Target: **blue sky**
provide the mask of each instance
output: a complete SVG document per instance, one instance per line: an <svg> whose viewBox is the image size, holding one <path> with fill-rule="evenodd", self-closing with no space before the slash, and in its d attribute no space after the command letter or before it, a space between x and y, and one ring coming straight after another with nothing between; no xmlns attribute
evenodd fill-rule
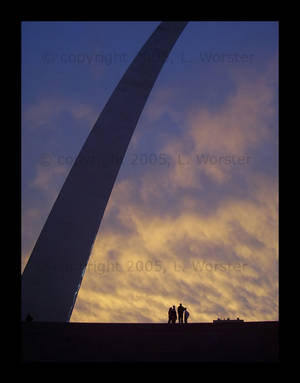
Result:
<svg viewBox="0 0 300 383"><path fill-rule="evenodd" d="M101 225L72 317L72 321L135 321L140 322L163 321L169 306L181 302L189 307L192 321L209 321L218 316L239 316L249 320L276 320L278 315L277 187L278 147L278 24L274 22L190 22L176 43L153 88L128 149ZM88 134L116 85L139 50L160 22L23 22L22 27L22 263L24 267L63 182ZM121 264L122 271L104 270L105 261ZM163 262L165 273L155 270L155 262ZM186 266L180 273L173 267L176 262ZM201 270L195 271L195 265L203 265ZM124 303L124 293L131 303ZM154 309L149 313L149 302Z"/></svg>

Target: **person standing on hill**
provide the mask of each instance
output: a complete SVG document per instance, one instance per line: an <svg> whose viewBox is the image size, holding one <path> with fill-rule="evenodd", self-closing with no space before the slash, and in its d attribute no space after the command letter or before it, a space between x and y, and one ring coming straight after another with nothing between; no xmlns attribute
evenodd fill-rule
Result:
<svg viewBox="0 0 300 383"><path fill-rule="evenodd" d="M174 305L172 309L171 318L172 324L176 324L175 323L177 319L177 316L175 307Z"/></svg>
<svg viewBox="0 0 300 383"><path fill-rule="evenodd" d="M190 315L188 311L187 312L187 308L185 308L184 311L184 323L189 323L187 322Z"/></svg>
<svg viewBox="0 0 300 383"><path fill-rule="evenodd" d="M170 324L172 320L172 307L170 307L168 311L168 324Z"/></svg>
<svg viewBox="0 0 300 383"><path fill-rule="evenodd" d="M183 308L182 304L181 302L177 309L178 313L178 315L179 323L183 323L183 319L184 307Z"/></svg>

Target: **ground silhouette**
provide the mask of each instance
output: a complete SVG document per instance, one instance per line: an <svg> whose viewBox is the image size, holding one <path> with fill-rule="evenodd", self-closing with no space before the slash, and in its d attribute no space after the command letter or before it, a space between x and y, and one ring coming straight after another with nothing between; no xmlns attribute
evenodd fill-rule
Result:
<svg viewBox="0 0 300 383"><path fill-rule="evenodd" d="M274 362L278 361L278 322L252 322L219 324L211 323L190 323L186 325L171 325L167 323L147 324L79 323L57 323L35 322L22 322L22 357L25 362Z"/></svg>

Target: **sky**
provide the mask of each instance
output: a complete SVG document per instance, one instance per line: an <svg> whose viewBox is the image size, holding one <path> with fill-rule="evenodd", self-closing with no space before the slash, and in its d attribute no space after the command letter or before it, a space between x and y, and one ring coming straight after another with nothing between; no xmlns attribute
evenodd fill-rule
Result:
<svg viewBox="0 0 300 383"><path fill-rule="evenodd" d="M209 322L217 318L241 318L247 321L278 320L278 22L190 22L177 41L158 77L139 120L122 164L99 229L71 318L71 322L166 322L169 307L181 303L188 308L191 322ZM70 169L95 122L122 76L139 50L160 22L22 22L22 271Z"/></svg>

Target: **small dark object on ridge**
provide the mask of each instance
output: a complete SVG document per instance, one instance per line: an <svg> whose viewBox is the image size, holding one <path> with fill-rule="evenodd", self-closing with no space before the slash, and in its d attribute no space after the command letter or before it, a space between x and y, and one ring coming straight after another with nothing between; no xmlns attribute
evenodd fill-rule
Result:
<svg viewBox="0 0 300 383"><path fill-rule="evenodd" d="M25 321L28 322L32 322L33 320L33 318L29 313L26 317Z"/></svg>

